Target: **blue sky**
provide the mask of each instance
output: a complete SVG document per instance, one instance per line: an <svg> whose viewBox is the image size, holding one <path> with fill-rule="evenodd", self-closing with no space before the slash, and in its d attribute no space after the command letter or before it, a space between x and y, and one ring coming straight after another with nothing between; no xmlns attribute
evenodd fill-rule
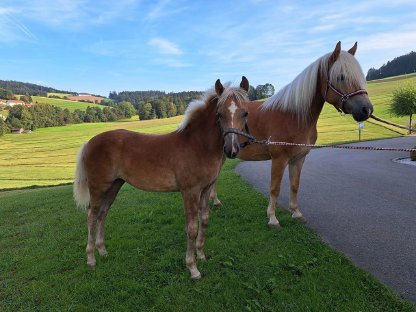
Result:
<svg viewBox="0 0 416 312"><path fill-rule="evenodd" d="M81 0L0 0L0 79L30 82L65 90L93 93L108 96L109 91L138 90L158 90L167 91L204 90L212 86L216 79L238 83L242 75L246 75L252 85L271 83L278 89L288 83L301 71L313 61L324 54L333 50L337 41L341 40L344 51L348 49L358 40L357 57L365 74L370 67L378 67L394 57L416 50L416 0L340 1L289 1L263 0L231 1L221 0L200 1L162 0L157 1L131 0L103 1Z"/></svg>

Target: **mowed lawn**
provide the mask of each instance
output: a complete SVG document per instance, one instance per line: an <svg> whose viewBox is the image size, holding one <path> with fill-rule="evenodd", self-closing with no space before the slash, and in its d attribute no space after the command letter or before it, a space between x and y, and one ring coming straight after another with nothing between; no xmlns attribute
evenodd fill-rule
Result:
<svg viewBox="0 0 416 312"><path fill-rule="evenodd" d="M75 209L71 186L0 192L0 311L239 311L375 311L416 311L411 303L403 301L382 284L352 264L347 258L331 249L303 225L293 221L288 213L279 212L279 219L284 228L278 232L268 228L265 210L267 200L238 178L232 170L237 161L227 161L220 177L218 190L223 203L222 208L212 208L206 243L207 262L197 261L203 277L200 281L192 281L185 266L186 241L181 196L177 193L146 193L125 185L121 190L107 218L106 237L109 256L104 258L98 256L96 269L87 268L85 252L87 230L85 212Z"/></svg>
<svg viewBox="0 0 416 312"><path fill-rule="evenodd" d="M73 182L76 155L80 146L95 135L104 131L121 128L148 133L160 133L174 131L182 118L178 117L161 120L139 121L132 120L127 121L108 123L83 124L60 127L38 129L34 133L17 135L10 134L0 138L0 189L6 189L24 187L36 185L52 185ZM342 116L330 105L326 104L318 123L318 144L344 143L358 140L358 125L349 114ZM393 117L388 112L392 91L404 83L409 82L416 83L416 78L402 79L407 77L397 77L393 79L389 79L368 83L368 91L374 107L374 114L381 117L403 124L407 124L407 117ZM365 124L362 134L362 140L394 137L406 133L406 131L391 127L380 126L377 122L369 120ZM53 101L65 101L57 99L47 99ZM66 101L73 103L78 102Z"/></svg>

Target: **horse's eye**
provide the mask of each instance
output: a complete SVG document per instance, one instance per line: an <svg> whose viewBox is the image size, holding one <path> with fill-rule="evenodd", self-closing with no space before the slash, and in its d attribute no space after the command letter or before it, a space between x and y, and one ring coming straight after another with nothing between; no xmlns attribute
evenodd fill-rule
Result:
<svg viewBox="0 0 416 312"><path fill-rule="evenodd" d="M337 81L339 82L340 81L344 81L345 80L345 76L342 74L338 76L337 77Z"/></svg>
<svg viewBox="0 0 416 312"><path fill-rule="evenodd" d="M243 113L242 116L244 118L246 118L248 116L248 112L247 111Z"/></svg>
<svg viewBox="0 0 416 312"><path fill-rule="evenodd" d="M219 112L217 114L217 118L222 119L223 118L223 114Z"/></svg>

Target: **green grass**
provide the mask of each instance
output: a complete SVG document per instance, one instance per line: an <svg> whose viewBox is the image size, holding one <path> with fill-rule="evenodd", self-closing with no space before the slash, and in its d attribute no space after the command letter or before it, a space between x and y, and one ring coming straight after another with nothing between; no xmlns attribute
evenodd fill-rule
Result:
<svg viewBox="0 0 416 312"><path fill-rule="evenodd" d="M108 257L103 259L97 255L97 266L94 270L87 267L85 254L86 236L86 212L75 209L70 186L0 193L0 311L7 311L253 311L416 311L410 303L401 300L385 286L355 266L345 257L331 249L303 225L291 220L289 213L279 212L279 219L284 227L280 232L267 228L265 210L267 200L238 178L232 170L236 162L227 161L220 177L218 191L225 206L212 210L206 241L207 262L197 262L204 277L198 281L191 281L184 262L186 243L181 196L177 193L148 193L137 190L127 185L123 187L109 214L106 229Z"/></svg>
<svg viewBox="0 0 416 312"><path fill-rule="evenodd" d="M174 130L182 117L169 118L171 119L144 121L134 121L134 119L109 123L82 124L60 127L38 129L33 134L7 135L0 139L0 167L2 171L0 178L0 189L7 189L32 186L33 185L53 185L72 182L74 175L76 153L81 145L95 135L103 131L121 128L148 133L162 133ZM358 125L350 115L341 116L332 105L326 104L318 122L318 144L328 144L358 141ZM416 77L400 80L396 79L391 81L370 83L367 88L374 107L374 115L402 124L407 125L407 117L394 117L389 114L388 109L392 91L403 83L409 82L416 83ZM406 134L406 131L388 126L380 126L378 122L367 121L362 132L362 140L368 140L395 137L401 134ZM48 99L54 101L57 99ZM72 103L76 102L66 101Z"/></svg>
<svg viewBox="0 0 416 312"><path fill-rule="evenodd" d="M48 98L50 96L57 96L61 98L64 98L68 96L72 96L72 94L64 93L47 93Z"/></svg>
<svg viewBox="0 0 416 312"><path fill-rule="evenodd" d="M78 109L85 111L88 106L93 107L98 107L103 108L104 106L98 104L67 100L63 99L51 98L36 96L32 96L33 103L42 104L46 104L53 105L59 107L63 109L67 108L71 111Z"/></svg>

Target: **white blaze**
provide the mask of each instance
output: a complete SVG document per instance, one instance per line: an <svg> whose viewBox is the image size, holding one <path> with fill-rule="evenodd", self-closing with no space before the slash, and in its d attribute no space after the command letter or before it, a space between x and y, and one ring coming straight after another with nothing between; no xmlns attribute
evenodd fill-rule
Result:
<svg viewBox="0 0 416 312"><path fill-rule="evenodd" d="M237 106L233 100L228 108L231 114L231 127L234 128L233 123L234 119L234 115L237 109ZM232 135L232 152L234 153L236 152L234 148L234 135Z"/></svg>

